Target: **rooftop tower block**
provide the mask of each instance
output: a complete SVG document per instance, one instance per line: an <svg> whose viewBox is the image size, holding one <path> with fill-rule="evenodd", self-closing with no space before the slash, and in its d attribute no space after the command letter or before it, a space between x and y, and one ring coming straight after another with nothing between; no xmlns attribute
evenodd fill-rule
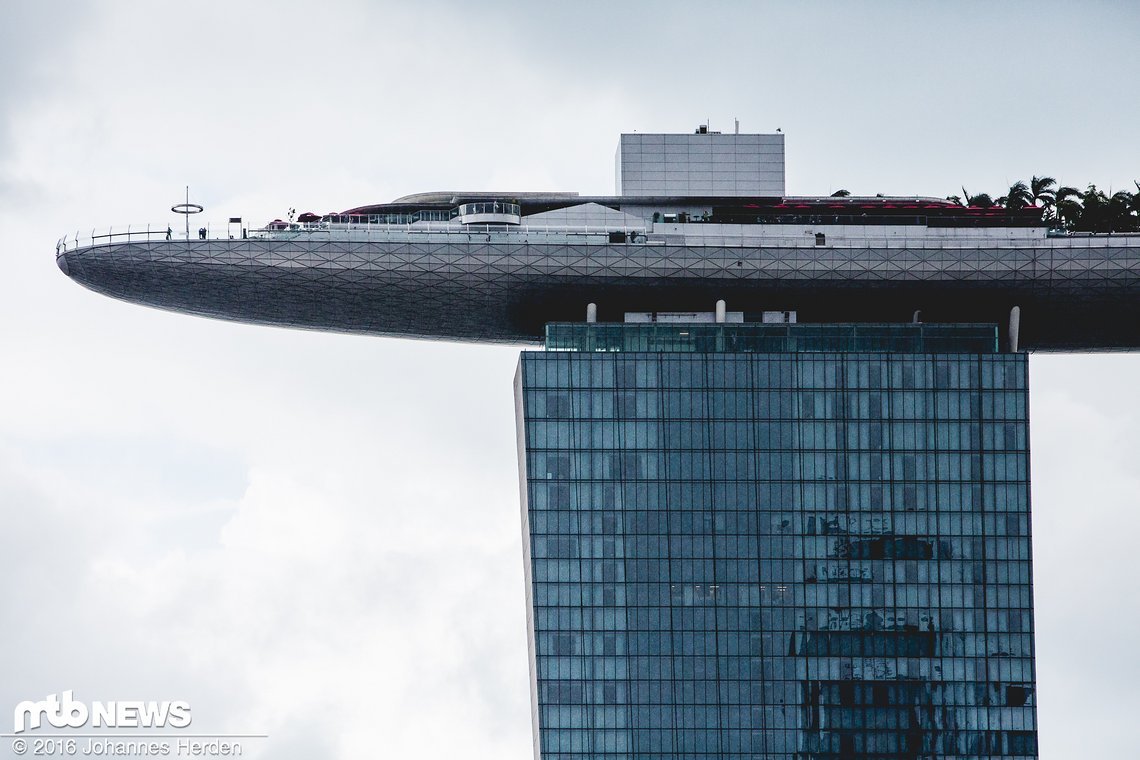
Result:
<svg viewBox="0 0 1140 760"><path fill-rule="evenodd" d="M783 134L724 134L708 131L707 126L701 126L692 134L621 134L616 159L616 195L627 197L781 197L785 194L785 146Z"/></svg>

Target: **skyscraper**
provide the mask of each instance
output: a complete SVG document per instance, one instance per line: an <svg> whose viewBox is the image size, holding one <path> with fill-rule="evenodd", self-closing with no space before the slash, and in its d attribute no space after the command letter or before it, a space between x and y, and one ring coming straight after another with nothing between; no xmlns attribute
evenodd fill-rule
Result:
<svg viewBox="0 0 1140 760"><path fill-rule="evenodd" d="M536 758L803 758L1036 757L1025 354L1000 353L994 326L914 325L786 325L748 324L550 325L545 351L522 354L517 379Z"/></svg>

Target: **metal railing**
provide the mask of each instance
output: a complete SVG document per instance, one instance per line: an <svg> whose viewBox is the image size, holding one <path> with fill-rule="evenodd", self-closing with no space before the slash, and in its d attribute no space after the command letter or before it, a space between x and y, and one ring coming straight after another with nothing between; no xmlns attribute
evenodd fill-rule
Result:
<svg viewBox="0 0 1140 760"><path fill-rule="evenodd" d="M189 242L227 240L320 240L339 239L355 241L397 242L403 240L422 240L426 236L451 240L487 241L496 235L516 243L521 236L548 236L559 240L535 240L531 242L570 242L586 244L601 244L610 242L611 233L621 233L627 242L648 242L644 228L615 230L611 227L554 227L544 228L497 224L478 224L460 225L443 222L419 223L415 225L385 224L355 224L295 223L273 223L263 228L254 228L209 224L187 232L163 225L129 225L102 230L78 231L60 238L56 245L56 254L94 246L140 242Z"/></svg>
<svg viewBox="0 0 1140 760"><path fill-rule="evenodd" d="M56 244L56 254L94 246L139 242L183 242L227 240L343 240L357 242L489 242L521 244L626 245L633 249L639 246L675 245L714 248L783 248L806 249L824 248L991 249L1017 249L1033 246L1093 248L1123 245L1140 248L1140 233L1076 233L1047 237L1041 229L1035 235L1025 229L977 228L951 231L941 228L917 228L913 234L899 234L900 227L889 228L893 234L867 227L829 228L825 225L808 231L777 229L775 225L727 225L715 230L703 224L692 230L681 229L689 225L648 224L642 227L488 224L468 224L440 221L411 223L321 222L275 222L263 228L251 228L235 223L208 223L188 231L164 224L127 225L63 236Z"/></svg>
<svg viewBox="0 0 1140 760"><path fill-rule="evenodd" d="M253 237L255 233L261 233L267 231L263 229L254 230L234 223L224 225L210 224L193 229L175 229L172 225L142 224L124 225L117 227L109 227L104 230L93 229L89 232L77 231L72 235L65 235L58 240L56 246L57 255L67 251L100 245L135 242L205 240L215 240Z"/></svg>

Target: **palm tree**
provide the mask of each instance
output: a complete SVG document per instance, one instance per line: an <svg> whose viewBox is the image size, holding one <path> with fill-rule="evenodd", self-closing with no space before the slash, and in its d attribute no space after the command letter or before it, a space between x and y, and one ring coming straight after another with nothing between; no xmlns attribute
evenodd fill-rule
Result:
<svg viewBox="0 0 1140 760"><path fill-rule="evenodd" d="M1137 219L1132 213L1134 201L1133 193L1121 190L1113 194L1109 200L1106 212L1107 232L1131 232L1137 229Z"/></svg>
<svg viewBox="0 0 1140 760"><path fill-rule="evenodd" d="M969 207L992 208L995 204L992 198L989 194L983 193L976 195L970 195L968 191L963 186L963 196L965 199L965 205Z"/></svg>
<svg viewBox="0 0 1140 760"><path fill-rule="evenodd" d="M1041 177L1034 175L1031 179L1029 187L1034 205L1040 205L1043 209L1043 218L1048 219L1052 218L1056 202L1055 179L1047 176Z"/></svg>
<svg viewBox="0 0 1140 760"><path fill-rule="evenodd" d="M1056 218L1059 225L1071 230L1076 228L1080 221L1083 211L1083 207L1080 201L1081 195L1076 188L1069 186L1062 186L1057 189L1054 195L1054 202Z"/></svg>
<svg viewBox="0 0 1140 760"><path fill-rule="evenodd" d="M1046 206L1055 201L1056 192L1053 188L1056 184L1056 180L1050 176L1038 177L1034 175L1031 179L1030 186L1030 191L1032 199L1035 204L1039 201Z"/></svg>
<svg viewBox="0 0 1140 760"><path fill-rule="evenodd" d="M1108 210L1109 200L1103 191L1099 190L1095 185L1090 183L1085 192L1081 193L1082 211L1077 227L1078 231L1095 232L1102 232L1107 231L1110 224L1108 217Z"/></svg>
<svg viewBox="0 0 1140 760"><path fill-rule="evenodd" d="M1032 204L1033 198L1029 188L1023 181L1017 180L1009 189L1007 195L1003 196L996 201L997 205L1013 210L1027 207Z"/></svg>

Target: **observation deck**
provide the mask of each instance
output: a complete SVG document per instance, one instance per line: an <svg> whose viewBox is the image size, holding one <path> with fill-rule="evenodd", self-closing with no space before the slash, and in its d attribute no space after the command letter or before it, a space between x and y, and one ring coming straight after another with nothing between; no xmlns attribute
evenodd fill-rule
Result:
<svg viewBox="0 0 1140 760"><path fill-rule="evenodd" d="M521 220L520 204L498 201L463 203L456 208L456 221L461 224L505 224L518 225Z"/></svg>
<svg viewBox="0 0 1140 760"><path fill-rule="evenodd" d="M606 223L577 225L565 210L557 223L515 214L509 203L481 200L453 216L444 208L398 224L372 222L377 216L334 215L317 223L280 223L254 230L208 224L187 237L160 225L130 227L62 239L55 250L61 270L89 289L131 302L210 317L298 328L446 340L510 343L541 343L546 323L583 321L587 304L596 304L600 322L620 322L627 311L707 311L721 298L750 318L764 310L796 310L802 323L896 323L909 322L1006 324L1015 305L1021 311L1020 348L1031 350L1099 351L1140 349L1140 234L1050 234L1041 226L986 227L859 223L740 224L648 219L606 208ZM462 222L488 213L507 223ZM590 199L564 198L563 203L588 203Z"/></svg>

